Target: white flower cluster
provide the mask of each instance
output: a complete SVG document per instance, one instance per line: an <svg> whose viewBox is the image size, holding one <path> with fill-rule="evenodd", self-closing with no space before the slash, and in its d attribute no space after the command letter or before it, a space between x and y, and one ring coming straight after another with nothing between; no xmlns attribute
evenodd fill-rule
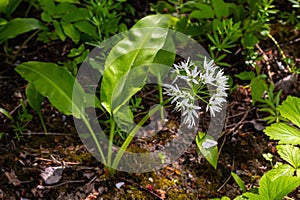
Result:
<svg viewBox="0 0 300 200"><path fill-rule="evenodd" d="M226 102L227 93L225 91L228 87L227 82L227 78L222 70L218 70L218 67L214 64L213 59L208 63L205 56L204 61L202 69L198 67L192 62L189 59L185 62L181 62L179 65L173 64L174 69L172 72L176 74L176 76L172 84L164 84L165 93L172 98L171 104L176 102L175 111L182 111L183 121L184 124L188 124L189 129L190 128L195 125L195 118L198 118L197 110L202 109L196 103L199 99L207 103L206 111L210 110L210 114L214 117L216 112L220 112L222 108L221 107L224 102ZM179 86L175 83L180 79L183 80L188 87ZM204 99L209 96L209 102L206 102ZM206 87L212 88L209 93Z"/></svg>

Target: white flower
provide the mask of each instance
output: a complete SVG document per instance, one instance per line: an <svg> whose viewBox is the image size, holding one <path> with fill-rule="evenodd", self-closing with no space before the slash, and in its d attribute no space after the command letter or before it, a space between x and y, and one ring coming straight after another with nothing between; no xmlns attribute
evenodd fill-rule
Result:
<svg viewBox="0 0 300 200"><path fill-rule="evenodd" d="M165 94L173 98L171 102L172 104L176 102L175 111L182 111L183 121L184 124L188 124L189 129L190 128L195 125L195 118L198 118L197 110L202 108L194 104L199 100L198 97L202 100L208 95L210 97L207 103L206 111L210 110L210 114L214 117L216 112L220 112L223 104L226 100L227 95L226 91L228 88L227 82L228 78L224 74L223 70L218 70L218 67L214 64L213 60L207 62L207 58L205 56L202 68L200 68L188 59L186 61L179 64L173 64L174 70L171 71L177 75L172 83L175 86L168 84L164 84L165 90ZM176 83L178 78L185 81L189 87L179 87ZM198 96L199 92L201 94L205 94L204 97ZM211 89L208 91L200 91L207 88ZM206 85L208 87L203 87Z"/></svg>

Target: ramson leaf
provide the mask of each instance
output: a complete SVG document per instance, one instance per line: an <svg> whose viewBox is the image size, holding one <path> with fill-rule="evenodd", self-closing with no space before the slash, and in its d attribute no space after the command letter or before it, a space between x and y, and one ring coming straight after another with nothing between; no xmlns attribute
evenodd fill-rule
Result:
<svg viewBox="0 0 300 200"><path fill-rule="evenodd" d="M71 73L64 68L62 68L53 63L31 61L20 64L15 70L20 74L28 81L33 84L34 87L39 93L48 98L52 105L56 107L60 111L67 115L72 115L77 118L82 118L85 105L85 100L87 96L79 83L75 79L71 74Z"/></svg>
<svg viewBox="0 0 300 200"><path fill-rule="evenodd" d="M300 144L300 133L299 129L296 128L288 125L284 123L275 123L268 127L264 130L265 134L269 136L271 138L269 139L279 140L279 144L291 144L296 145Z"/></svg>

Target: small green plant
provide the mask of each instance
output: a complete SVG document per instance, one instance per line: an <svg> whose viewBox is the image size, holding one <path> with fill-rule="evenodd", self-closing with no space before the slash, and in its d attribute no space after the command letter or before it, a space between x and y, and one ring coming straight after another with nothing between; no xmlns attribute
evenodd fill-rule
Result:
<svg viewBox="0 0 300 200"><path fill-rule="evenodd" d="M271 139L278 140L277 151L280 157L285 162L277 162L270 171L263 175L260 181L258 191L245 192L245 187L241 179L235 174L231 174L244 193L241 195L235 198L235 200L245 199L256 200L281 200L300 185L300 149L296 146L300 144L300 98L289 96L281 105L277 107L280 115L290 122L277 122L266 128L264 132ZM264 156L272 163L272 156Z"/></svg>
<svg viewBox="0 0 300 200"><path fill-rule="evenodd" d="M11 125L15 134L15 136L19 141L23 132L27 131L27 127L28 123L32 120L33 116L29 113L23 100L20 101L21 109L23 110L18 110L17 113L16 119L6 110L2 108L0 108L0 113L1 113L5 116L11 121ZM2 136L5 134L1 134Z"/></svg>

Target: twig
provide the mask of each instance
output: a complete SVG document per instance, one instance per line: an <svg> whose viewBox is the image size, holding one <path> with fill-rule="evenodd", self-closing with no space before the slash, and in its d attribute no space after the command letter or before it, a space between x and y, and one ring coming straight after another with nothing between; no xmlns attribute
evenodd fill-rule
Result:
<svg viewBox="0 0 300 200"><path fill-rule="evenodd" d="M230 174L229 176L225 181L217 190L218 193L227 183L230 179L231 177L231 173ZM232 172L233 171L234 163L234 157L232 163L231 172Z"/></svg>
<svg viewBox="0 0 300 200"><path fill-rule="evenodd" d="M145 188L139 184L127 179L123 178L124 177L119 177L120 179L129 183L137 186L141 189L149 193L154 196L158 199L161 200L165 200L153 192Z"/></svg>
<svg viewBox="0 0 300 200"><path fill-rule="evenodd" d="M82 183L87 181L85 180L68 180L70 181L66 181L55 185L48 186L38 185L37 188L40 189L49 189L61 186L66 184L73 183Z"/></svg>

